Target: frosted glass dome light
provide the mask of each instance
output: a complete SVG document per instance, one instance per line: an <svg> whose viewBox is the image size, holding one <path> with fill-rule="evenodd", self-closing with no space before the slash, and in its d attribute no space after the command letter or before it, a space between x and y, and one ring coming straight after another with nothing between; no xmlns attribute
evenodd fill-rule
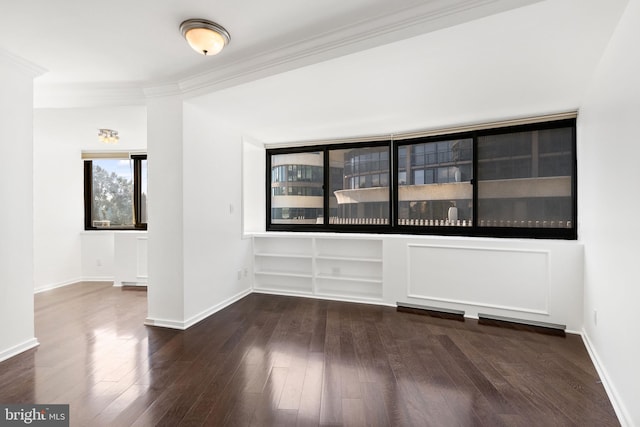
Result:
<svg viewBox="0 0 640 427"><path fill-rule="evenodd" d="M200 19L190 19L183 22L180 26L180 31L191 47L197 52L204 55L216 55L230 42L230 34L221 26L211 21Z"/></svg>

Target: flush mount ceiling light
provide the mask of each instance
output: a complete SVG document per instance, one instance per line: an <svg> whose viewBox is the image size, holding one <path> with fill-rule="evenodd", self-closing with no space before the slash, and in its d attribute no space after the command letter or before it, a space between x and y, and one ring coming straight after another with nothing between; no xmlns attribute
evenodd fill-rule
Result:
<svg viewBox="0 0 640 427"><path fill-rule="evenodd" d="M113 144L118 143L119 139L118 132L114 130L108 129L99 129L98 131L98 135L100 142L106 143L109 144Z"/></svg>
<svg viewBox="0 0 640 427"><path fill-rule="evenodd" d="M181 23L180 28L180 32L194 50L203 55L216 55L230 42L230 34L221 26L211 21L200 19L189 19Z"/></svg>

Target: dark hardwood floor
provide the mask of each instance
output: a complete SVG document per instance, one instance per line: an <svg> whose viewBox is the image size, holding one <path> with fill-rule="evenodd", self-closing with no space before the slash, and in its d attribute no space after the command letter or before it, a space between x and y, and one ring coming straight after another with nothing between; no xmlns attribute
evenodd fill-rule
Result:
<svg viewBox="0 0 640 427"><path fill-rule="evenodd" d="M42 345L0 364L0 403L69 403L72 426L226 425L231 426L344 425L365 426L599 426L620 425L579 336L559 337L496 327L400 312L393 308L300 298L253 294L183 332L145 326L146 292L123 290L102 284L81 283L36 295L36 335Z"/></svg>

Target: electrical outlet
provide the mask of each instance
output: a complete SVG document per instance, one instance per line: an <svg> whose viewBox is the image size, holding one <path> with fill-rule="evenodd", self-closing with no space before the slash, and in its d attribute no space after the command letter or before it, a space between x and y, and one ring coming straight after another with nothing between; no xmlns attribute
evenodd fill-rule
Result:
<svg viewBox="0 0 640 427"><path fill-rule="evenodd" d="M243 270L243 274L245 278L246 277L248 276L248 270L249 272L248 268L245 267Z"/></svg>
<svg viewBox="0 0 640 427"><path fill-rule="evenodd" d="M593 311L593 315L594 325L596 325L597 327L598 318L597 314L598 316L597 310L595 310Z"/></svg>

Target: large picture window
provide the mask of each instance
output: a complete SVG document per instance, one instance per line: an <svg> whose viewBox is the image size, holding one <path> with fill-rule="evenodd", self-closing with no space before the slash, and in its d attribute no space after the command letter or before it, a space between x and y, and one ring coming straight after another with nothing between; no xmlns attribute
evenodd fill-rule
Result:
<svg viewBox="0 0 640 427"><path fill-rule="evenodd" d="M85 230L103 229L122 230L147 228L147 160L146 155L134 155L118 158L113 155L105 155L103 159L99 157L84 160L85 225Z"/></svg>
<svg viewBox="0 0 640 427"><path fill-rule="evenodd" d="M325 145L300 148L276 148L267 150L268 192L267 230L298 231L330 231L545 238L576 239L576 135L575 118L514 126L504 126L438 135L399 138L395 140Z"/></svg>

